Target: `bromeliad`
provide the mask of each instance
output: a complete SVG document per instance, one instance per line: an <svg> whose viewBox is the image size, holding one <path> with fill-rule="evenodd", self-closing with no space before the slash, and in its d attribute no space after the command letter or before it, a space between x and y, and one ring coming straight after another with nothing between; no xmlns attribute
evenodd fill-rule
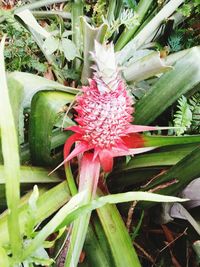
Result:
<svg viewBox="0 0 200 267"><path fill-rule="evenodd" d="M77 97L77 104L75 107L77 114L76 121L78 125L67 128L67 130L71 130L75 132L66 142L64 148L65 163L74 157L89 150L93 151L93 161L97 158L105 172L111 172L113 165L113 158L118 156L131 155L145 152L151 150L153 147L143 148L143 138L137 133L140 132L158 129L156 127L135 125L131 124L133 120L133 114L134 110L133 105L133 100L126 89L125 84L120 75L116 63L113 44L105 45L101 45L95 41L95 52L92 54L95 62L93 78L89 80L89 86L82 87L83 94ZM74 150L70 153L71 146L76 142L77 142Z"/></svg>
<svg viewBox="0 0 200 267"><path fill-rule="evenodd" d="M77 115L75 119L78 125L70 127L66 129L75 132L67 140L64 147L64 160L57 168L63 164L68 162L76 156L81 155L80 162L79 187L79 192L85 191L85 197L83 201L85 204L91 201L94 196L95 196L100 172L100 165L105 172L111 172L113 165L113 158L118 156L131 155L145 152L154 148L152 147L144 147L144 139L138 132L158 129L157 127L132 125L134 108L133 107L133 100L126 89L125 83L121 77L116 63L113 44L103 45L95 42L95 51L92 55L95 63L93 67L94 71L93 78L89 80L89 85L82 88L83 94L76 97L76 104L75 108ZM82 216L74 222L71 235L70 242L65 263L65 267L77 266L79 257L83 246L90 218L90 214ZM67 176L69 186L72 193L75 192L74 187L70 185L71 178ZM70 152L72 145L76 143L75 148Z"/></svg>

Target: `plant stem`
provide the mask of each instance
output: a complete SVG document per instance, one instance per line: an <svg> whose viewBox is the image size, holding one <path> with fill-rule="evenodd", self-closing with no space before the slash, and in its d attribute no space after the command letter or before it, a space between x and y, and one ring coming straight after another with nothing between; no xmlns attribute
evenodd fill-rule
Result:
<svg viewBox="0 0 200 267"><path fill-rule="evenodd" d="M115 45L115 51L118 51L122 49L130 40L134 34L140 26L142 21L153 1L154 0L140 0L139 4L137 6L136 11L135 11L138 16L138 19L139 25L132 25L134 26L130 29L125 29L120 36Z"/></svg>
<svg viewBox="0 0 200 267"><path fill-rule="evenodd" d="M79 182L79 192L85 192L84 200L83 198L82 202L87 205L92 199L96 193L96 189L99 176L100 169L100 165L98 161L93 159L93 153L85 153L81 160L81 164ZM65 263L65 267L70 267L77 266L78 262L84 243L88 228L91 215L91 212L83 215L74 222L71 235L69 248L67 254Z"/></svg>
<svg viewBox="0 0 200 267"><path fill-rule="evenodd" d="M6 195L7 203L9 211L8 220L8 226L10 242L13 259L17 262L19 261L22 253L22 240L20 234L20 230L18 209L20 198L20 162L18 148L18 140L16 131L15 124L10 103L7 85L5 70L5 65L3 56L5 37L2 40L0 47L0 85L1 83L0 92L0 118L2 151L4 164L4 168L6 183Z"/></svg>

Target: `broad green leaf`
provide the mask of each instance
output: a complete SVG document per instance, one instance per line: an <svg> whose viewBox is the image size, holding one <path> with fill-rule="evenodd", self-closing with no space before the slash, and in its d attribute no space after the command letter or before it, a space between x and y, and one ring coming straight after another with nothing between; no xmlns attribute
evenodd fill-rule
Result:
<svg viewBox="0 0 200 267"><path fill-rule="evenodd" d="M194 47L183 57L178 60L175 65L173 70L169 72L162 75L161 77L152 87L136 104L135 108L136 110L134 124L148 124L154 121L155 117L156 118L172 104L182 95L186 93L190 90L196 85L200 82L200 68L199 64L200 58L200 48Z"/></svg>
<svg viewBox="0 0 200 267"><path fill-rule="evenodd" d="M63 53L64 51L65 58L69 61L73 60L76 56L77 54L77 50L75 44L70 40L66 38L62 38L61 42L61 46Z"/></svg>
<svg viewBox="0 0 200 267"><path fill-rule="evenodd" d="M16 260L20 258L22 251L22 242L20 234L20 227L18 209L15 208L19 206L20 192L20 186L19 182L20 178L20 165L18 145L17 134L15 126L15 123L10 102L8 90L5 70L4 57L3 57L5 37L4 37L0 45L0 85L0 118L1 138L2 150L4 166L4 170L6 183L6 196L7 204L9 209L8 222L9 237L12 251L13 258Z"/></svg>
<svg viewBox="0 0 200 267"><path fill-rule="evenodd" d="M48 176L50 169L48 170L41 168L35 167L21 166L20 169L20 184L21 192L27 192L27 190L31 190L34 185L36 184L45 185L46 189L60 182L61 181L59 176L55 173L54 173L50 176ZM0 165L0 209L3 210L6 208L5 191L5 178L4 169L2 165Z"/></svg>
<svg viewBox="0 0 200 267"><path fill-rule="evenodd" d="M62 92L40 92L35 95L32 102L31 108L31 112L29 124L29 139L30 149L31 155L33 162L39 165L52 165L56 166L61 159L61 153L52 153L52 138L54 134L53 128L61 114L66 112L64 108L72 102L74 98L74 96L70 94ZM57 134L57 141L54 142L58 147L64 144L66 140L70 133L69 131L62 132L58 129L61 139Z"/></svg>
<svg viewBox="0 0 200 267"><path fill-rule="evenodd" d="M17 16L24 22L26 26L31 27L31 28L42 36L46 38L48 38L50 35L51 34L44 29L44 28L39 25L35 18L30 11L30 10L27 9L19 12L15 12L15 16Z"/></svg>
<svg viewBox="0 0 200 267"><path fill-rule="evenodd" d="M120 214L115 205L107 205L97 210L98 215L100 220L106 236L112 253L113 259L114 257L115 266L120 267L126 266L135 267L141 267L139 260L134 248L130 237Z"/></svg>
<svg viewBox="0 0 200 267"><path fill-rule="evenodd" d="M162 149L158 149L153 152L154 153L149 153L142 155L138 155L132 158L131 159L127 164L123 163L118 166L117 165L116 172L130 171L134 171L134 169L148 167L163 166L170 166L174 165L188 154L192 152L198 145L199 144L185 144L187 145L173 146L168 148L166 147ZM110 175L116 176L115 172L115 170L113 174Z"/></svg>
<svg viewBox="0 0 200 267"><path fill-rule="evenodd" d="M21 145L24 141L24 118L23 114L24 108L30 108L32 98L38 91L45 90L56 90L68 92L75 94L80 91L74 88L68 87L53 81L44 78L39 76L27 73L19 72L14 72L10 74L8 76L8 82L9 94L13 96L11 98L13 113L15 117L16 124L19 131L19 140Z"/></svg>
<svg viewBox="0 0 200 267"><path fill-rule="evenodd" d="M10 74L8 75L10 76L22 84L24 89L25 96L23 102L23 107L30 107L31 102L33 95L39 91L48 90L48 91L55 90L62 91L74 94L74 95L78 93L80 91L77 89L72 87L68 87L63 85L59 83L33 74L22 72L17 72L17 71Z"/></svg>
<svg viewBox="0 0 200 267"><path fill-rule="evenodd" d="M84 252L85 250L87 256L86 260L89 264L89 266L102 267L106 267L115 266L114 263L110 249L109 245L106 238L105 234L100 222L97 217L98 216L92 216L91 224L89 225L84 246Z"/></svg>
<svg viewBox="0 0 200 267"><path fill-rule="evenodd" d="M43 44L43 48L46 52L49 55L53 54L59 47L59 39L54 37L55 36L50 36L46 38Z"/></svg>
<svg viewBox="0 0 200 267"><path fill-rule="evenodd" d="M50 170L43 168L39 167L25 166L20 166L20 183L23 184L37 184L39 183L44 184L59 183L61 180L57 173L54 173L50 176L48 176L48 174ZM3 184L5 184L5 179L4 168L1 164L0 167L0 185Z"/></svg>
<svg viewBox="0 0 200 267"><path fill-rule="evenodd" d="M123 71L123 75L126 81L129 82L136 81L138 82L153 76L157 74L166 72L172 69L172 67L166 65L164 59L163 61L160 57L160 53L153 51L155 52L150 52L149 54L142 57L124 66L125 68Z"/></svg>

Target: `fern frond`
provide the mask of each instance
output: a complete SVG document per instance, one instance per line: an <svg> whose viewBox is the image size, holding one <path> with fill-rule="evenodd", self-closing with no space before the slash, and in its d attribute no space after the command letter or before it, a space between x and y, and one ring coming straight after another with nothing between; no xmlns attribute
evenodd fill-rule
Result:
<svg viewBox="0 0 200 267"><path fill-rule="evenodd" d="M168 39L168 44L170 48L171 52L177 52L177 51L181 50L182 46L181 42L182 40L182 34L178 33L173 33Z"/></svg>
<svg viewBox="0 0 200 267"><path fill-rule="evenodd" d="M176 127L180 127L176 130L176 134L179 135L183 134L191 125L192 123L192 113L190 104L188 102L186 97L185 96L181 96L183 97L179 98L177 107L178 109L174 116L174 126Z"/></svg>
<svg viewBox="0 0 200 267"><path fill-rule="evenodd" d="M192 115L192 122L191 129L193 133L199 133L200 129L200 93L196 93L194 96L189 99L190 107L191 105Z"/></svg>

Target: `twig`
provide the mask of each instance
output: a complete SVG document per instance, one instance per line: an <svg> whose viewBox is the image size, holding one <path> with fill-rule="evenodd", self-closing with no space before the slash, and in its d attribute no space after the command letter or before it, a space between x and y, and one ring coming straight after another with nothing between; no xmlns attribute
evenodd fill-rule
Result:
<svg viewBox="0 0 200 267"><path fill-rule="evenodd" d="M168 170L160 170L162 171L158 174L154 176L153 177L153 178L148 181L145 185L141 186L141 188L144 188L150 185L150 183L151 183L158 178Z"/></svg>
<svg viewBox="0 0 200 267"><path fill-rule="evenodd" d="M127 220L126 225L128 232L130 232L130 229L133 215L135 207L137 203L137 201L133 201L133 202L130 208L129 208Z"/></svg>
<svg viewBox="0 0 200 267"><path fill-rule="evenodd" d="M172 241L169 243L159 251L159 253L163 252L165 249L169 247L181 237L186 234L187 234L187 229L189 228L186 228L183 232Z"/></svg>
<svg viewBox="0 0 200 267"><path fill-rule="evenodd" d="M156 187L149 190L147 191L151 193L152 193L159 190L164 189L174 184L178 183L178 180L174 179L170 181L163 184L161 184Z"/></svg>
<svg viewBox="0 0 200 267"><path fill-rule="evenodd" d="M146 250L143 249L139 244L134 241L133 240L133 245L144 254L145 257L152 263L156 262L155 261L152 257L152 256L147 253Z"/></svg>

